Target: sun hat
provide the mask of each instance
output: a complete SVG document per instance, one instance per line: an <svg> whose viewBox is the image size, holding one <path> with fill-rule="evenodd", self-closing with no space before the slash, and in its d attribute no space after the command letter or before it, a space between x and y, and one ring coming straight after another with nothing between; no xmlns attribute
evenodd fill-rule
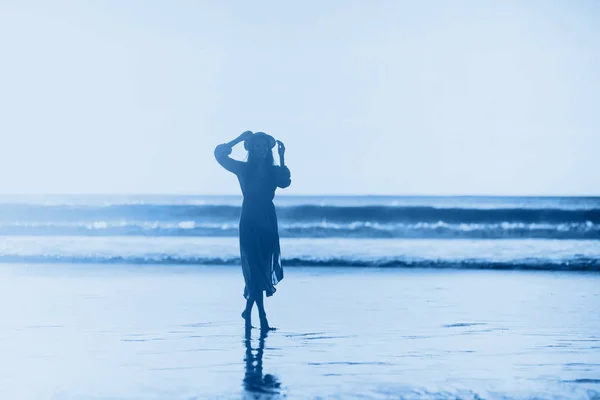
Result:
<svg viewBox="0 0 600 400"><path fill-rule="evenodd" d="M271 149L275 147L276 143L276 140L271 136L263 132L257 132L244 141L244 148L248 151L249 151L253 141L257 140L261 138L267 140L268 144Z"/></svg>

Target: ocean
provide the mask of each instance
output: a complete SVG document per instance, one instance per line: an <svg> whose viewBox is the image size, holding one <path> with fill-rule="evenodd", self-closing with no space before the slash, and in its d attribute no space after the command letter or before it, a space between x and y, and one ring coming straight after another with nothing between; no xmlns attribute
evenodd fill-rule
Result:
<svg viewBox="0 0 600 400"><path fill-rule="evenodd" d="M321 266L325 267L362 266L399 268L429 267L440 268L576 270L600 271L600 197L487 197L465 196L454 197L398 196L292 196L278 195L275 200L278 216L284 266ZM158 196L0 196L0 262L37 262L232 265L239 264L238 223L242 198L238 196Z"/></svg>

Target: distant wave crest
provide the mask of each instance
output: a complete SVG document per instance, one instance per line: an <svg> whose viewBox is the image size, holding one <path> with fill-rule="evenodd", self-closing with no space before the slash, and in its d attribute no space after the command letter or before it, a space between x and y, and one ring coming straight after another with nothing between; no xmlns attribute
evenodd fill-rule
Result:
<svg viewBox="0 0 600 400"><path fill-rule="evenodd" d="M341 223L324 221L306 222L291 222L284 221L279 223L280 237L305 238L346 237L363 238L472 238L498 239L507 238L595 239L600 239L600 224L595 224L590 221L554 224L550 223L532 223L512 222L490 223L470 223L450 224L443 221L410 223L383 223L364 221ZM0 235L11 235L16 236L27 235L50 236L78 235L87 236L167 236L232 237L238 235L238 223L233 221L227 223L186 221L175 222L143 221L89 221L53 222L19 221L7 223L0 223Z"/></svg>
<svg viewBox="0 0 600 400"><path fill-rule="evenodd" d="M507 222L538 223L587 222L600 223L600 208L576 210L564 209L506 208L481 209L475 208L443 208L424 206L333 206L302 205L298 206L278 207L279 219L291 221L318 221L325 220L335 222L367 221L376 222L431 222L444 221L448 223L484 223ZM33 220L43 221L48 220L103 220L124 219L164 221L169 220L192 220L197 221L238 219L241 211L241 207L228 205L155 205L137 204L98 206L84 206L13 204L0 204L0 221L15 220L25 216Z"/></svg>

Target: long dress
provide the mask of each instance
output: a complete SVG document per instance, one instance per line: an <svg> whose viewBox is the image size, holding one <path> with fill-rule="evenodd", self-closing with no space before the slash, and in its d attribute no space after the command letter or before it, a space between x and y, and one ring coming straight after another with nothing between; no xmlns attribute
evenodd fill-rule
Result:
<svg viewBox="0 0 600 400"><path fill-rule="evenodd" d="M216 147L215 156L220 165L237 176L243 195L242 209L239 225L239 239L241 263L245 284L243 295L248 300L265 292L267 297L272 296L276 292L275 285L283 279L283 269L281 263L277 217L273 201L276 189L288 187L291 182L289 169L284 166L271 166L259 176L249 167L248 163L235 160L229 157L231 150L226 147Z"/></svg>

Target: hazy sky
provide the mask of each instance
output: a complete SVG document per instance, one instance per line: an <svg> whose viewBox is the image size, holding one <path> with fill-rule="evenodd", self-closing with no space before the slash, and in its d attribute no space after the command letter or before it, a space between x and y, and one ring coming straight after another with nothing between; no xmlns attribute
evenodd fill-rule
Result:
<svg viewBox="0 0 600 400"><path fill-rule="evenodd" d="M600 194L600 0L404 1L329 0L325 1L46 1L0 0L0 193L239 193L236 179L217 165L212 154L215 145L233 138L244 130L265 131L286 142L293 182L288 194ZM233 155L244 158L241 148Z"/></svg>

